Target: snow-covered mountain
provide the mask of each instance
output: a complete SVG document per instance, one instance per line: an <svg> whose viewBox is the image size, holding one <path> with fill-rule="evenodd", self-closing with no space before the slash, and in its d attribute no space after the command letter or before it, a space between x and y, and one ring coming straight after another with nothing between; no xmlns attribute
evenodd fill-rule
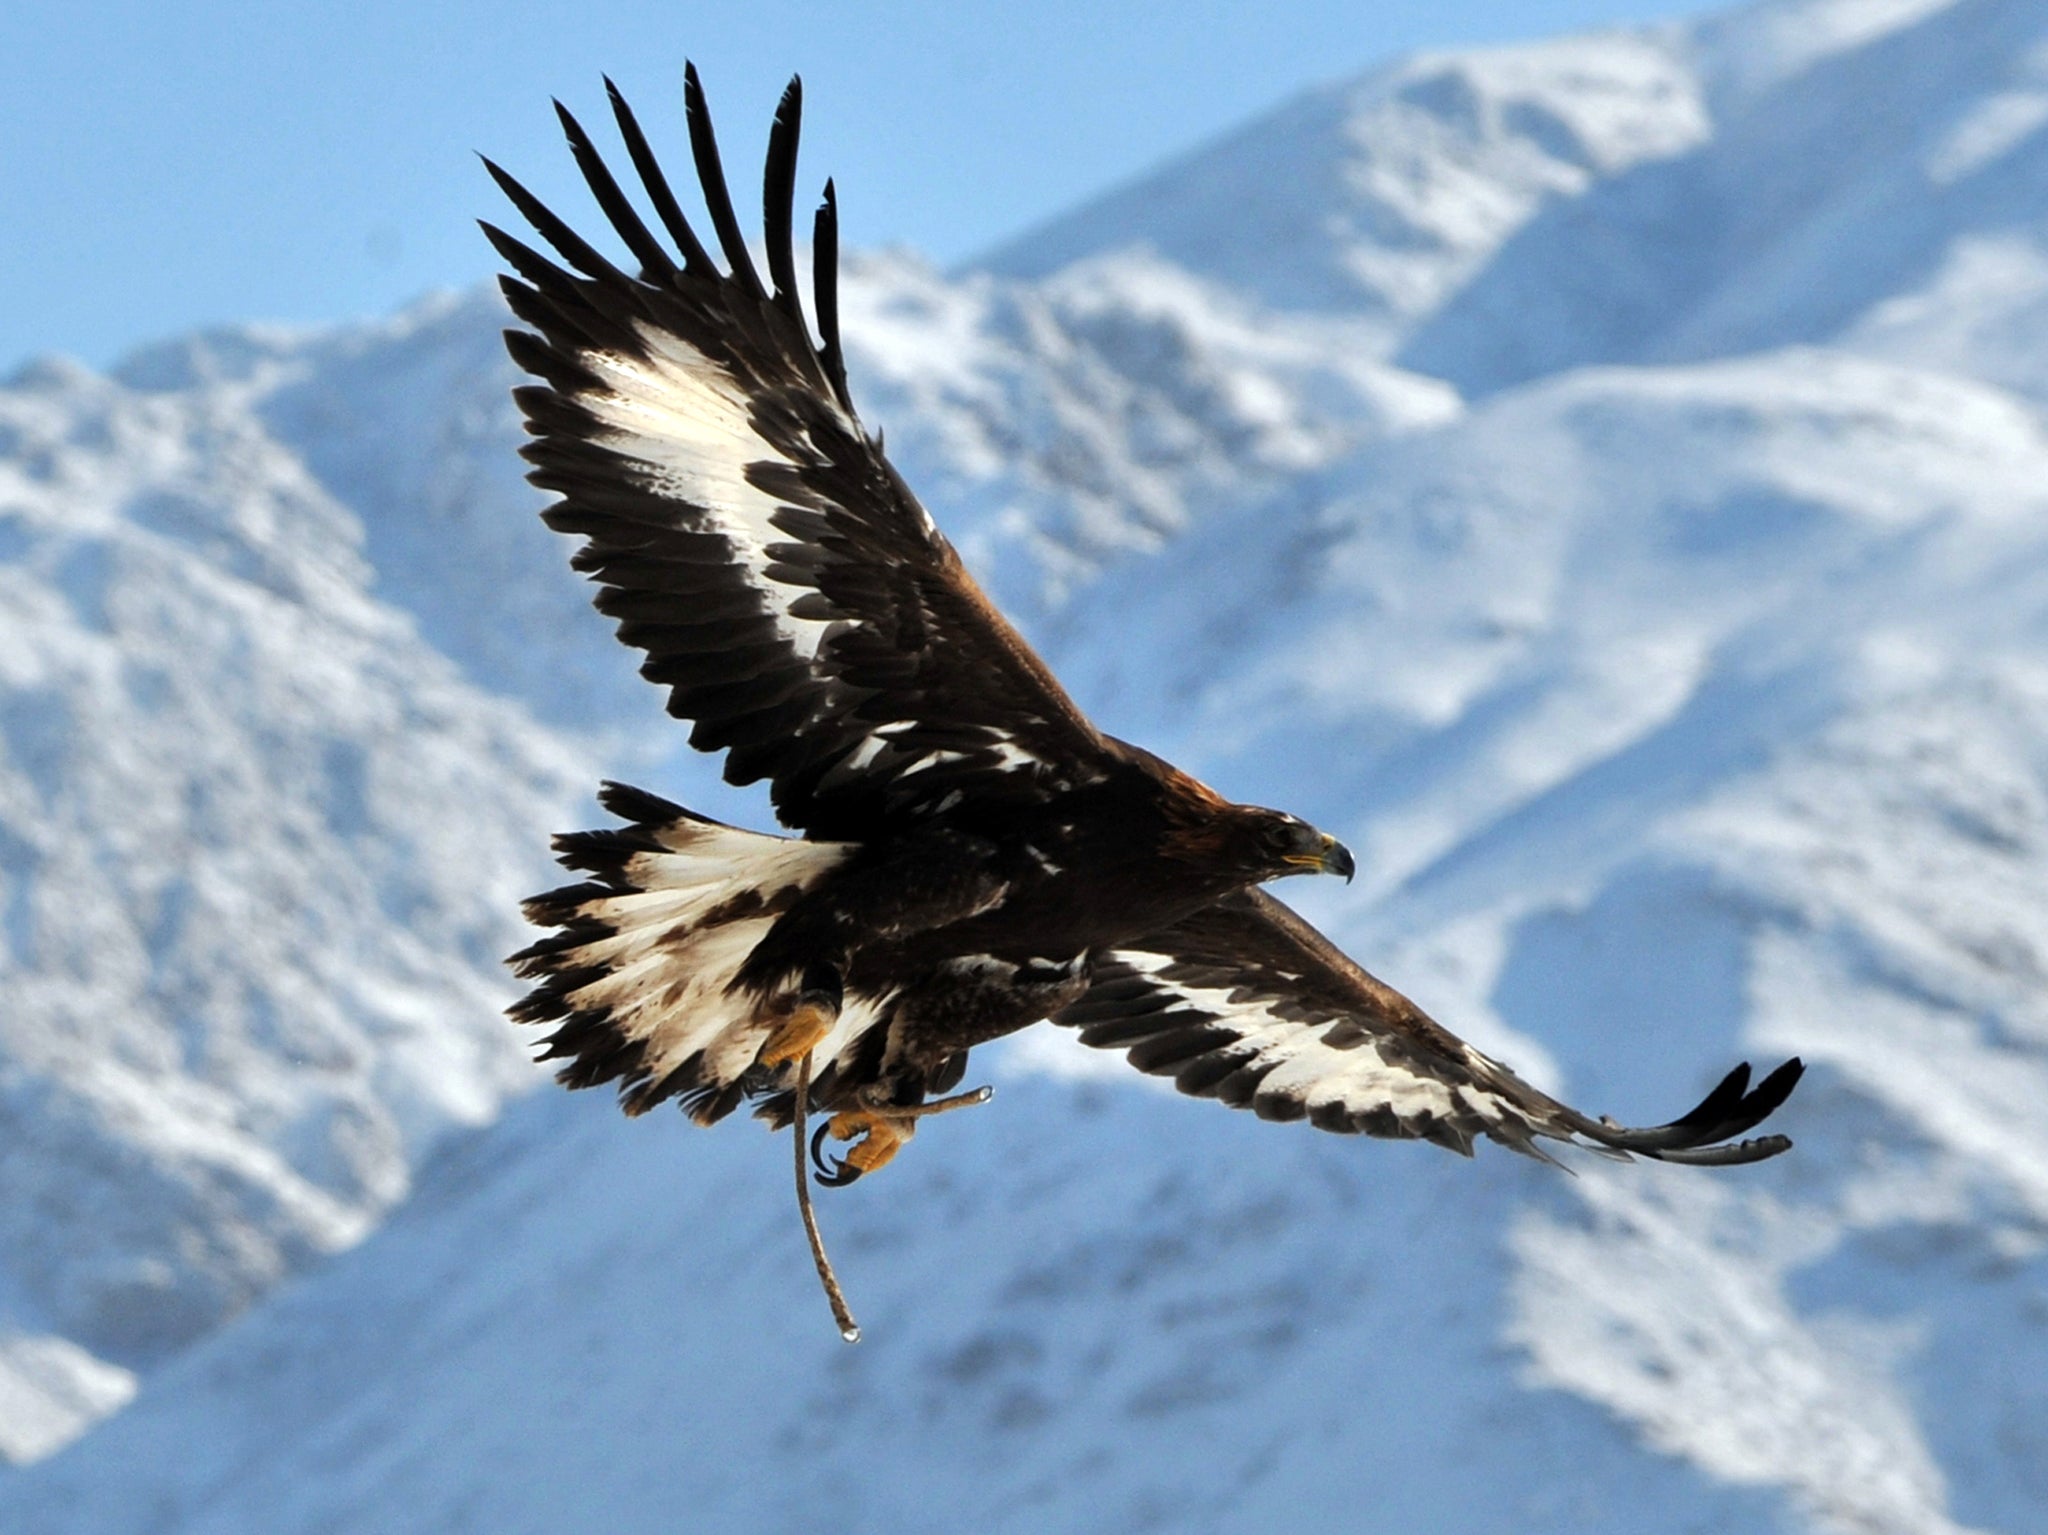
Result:
<svg viewBox="0 0 2048 1535"><path fill-rule="evenodd" d="M515 934L508 906L542 871L537 839L588 776L587 760L508 702L467 686L403 615L370 597L358 523L235 400L202 390L147 395L58 363L25 369L0 394L0 574L6 641L0 648L0 881L8 1004L0 1020L0 1453L32 1458L132 1388L132 1376L228 1318L285 1274L356 1239L410 1187L409 1168L451 1127L484 1123L531 1073L492 1015L508 990L495 960Z"/></svg>
<svg viewBox="0 0 2048 1535"><path fill-rule="evenodd" d="M1485 269L1400 348L1399 360L1479 393L1587 363L1694 360L1839 337L1861 322L1871 342L1890 336L1898 353L2036 389L2044 376L2038 350L2014 343L2047 278L2039 190L2048 172L2048 55L2035 6L1954 4L1856 48L1837 52L1748 97L1707 142L1608 179L1571 204L1555 203L1521 227Z"/></svg>
<svg viewBox="0 0 2048 1535"><path fill-rule="evenodd" d="M1366 76L1309 92L1271 116L1019 237L988 258L995 271L1038 278L1105 251L1142 248L1277 307L1345 324L1377 355L1386 355L1489 262L1504 240L1557 200L1574 200L1621 172L1691 150L1712 134L1703 80L1688 59L1690 35L1673 29L1612 34L1485 52L1417 56Z"/></svg>
<svg viewBox="0 0 2048 1535"><path fill-rule="evenodd" d="M1441 1529L2048 1530L2048 416L2048 193L2038 95L2048 15L2024 0L1782 0L1686 25L1411 61L1314 95L953 275L896 254L852 262L843 291L856 395L903 469L1096 716L1244 797L1301 810L1362 854L1358 885L1286 892L1446 1021L1589 1108L1639 1120L1684 1107L1733 1059L1802 1054L1815 1068L1786 1113L1796 1152L1746 1171L1535 1165L1319 1137L1167 1098L1049 1035L994 1054L995 1104L936 1126L885 1174L821 1203L869 1341L846 1351L825 1321L790 1207L788 1149L748 1126L619 1121L598 1098L542 1093L468 1134L524 1076L489 1015L506 912L569 785L604 768L756 821L761 809L685 759L529 512L489 298L441 301L382 326L294 336L237 330L153 349L108 380L45 365L4 398L9 656L63 655L7 695L6 909L81 915L7 935L18 1017L5 1026L7 1266L0 1270L0 1448L26 1461L144 1388L67 1452L0 1478L0 1528L25 1531L901 1527L1261 1529L1286 1520ZM93 1319L100 1274L169 1275L156 1299L120 1292L141 1344ZM270 1204L189 1171L230 1131ZM357 1236L410 1185L413 1197L364 1241L216 1327L272 1279ZM214 904L164 937L159 887L181 876ZM87 794L109 739L142 765ZM311 1135L279 1104L335 1104Z"/></svg>

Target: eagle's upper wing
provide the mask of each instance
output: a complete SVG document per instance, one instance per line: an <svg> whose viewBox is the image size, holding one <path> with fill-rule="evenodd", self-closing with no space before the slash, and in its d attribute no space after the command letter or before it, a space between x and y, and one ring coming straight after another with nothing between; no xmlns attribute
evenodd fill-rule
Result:
<svg viewBox="0 0 2048 1535"><path fill-rule="evenodd" d="M1727 1164L1761 1160L1790 1148L1780 1134L1727 1144L1758 1125L1786 1099L1804 1068L1794 1059L1750 1089L1748 1065L1737 1066L1693 1111L1664 1127L1631 1129L1587 1116L1540 1092L1442 1028L1406 998L1360 968L1299 916L1260 890L1235 894L1158 933L1120 946L1097 962L1090 992L1055 1017L1092 1046L1127 1049L1130 1062L1146 1073L1172 1077L1178 1089L1278 1120L1306 1119L1323 1130L1428 1139L1467 1153L1480 1134L1539 1157L1538 1136L1675 1162Z"/></svg>
<svg viewBox="0 0 2048 1535"><path fill-rule="evenodd" d="M670 688L670 712L695 722L693 746L730 750L724 773L735 784L767 777L780 818L821 838L866 836L877 823L942 813L958 803L1037 797L1096 778L1116 756L982 591L855 416L845 378L836 307L836 211L829 181L814 225L813 286L820 345L813 346L799 295L792 240L792 205L801 98L793 80L773 123L765 174L766 286L757 272L733 211L695 69L686 72L686 104L695 168L727 270L721 270L692 231L629 108L611 88L612 110L649 202L676 248L672 254L641 219L575 120L557 105L579 167L638 270L620 270L496 166L486 166L567 268L486 223L484 231L519 276L502 282L512 311L537 332L507 332L513 359L546 382L516 391L534 439L525 449L534 483L562 498L542 515L553 528L585 537L573 563L602 585L595 604L618 622L620 640L647 652L642 674Z"/></svg>

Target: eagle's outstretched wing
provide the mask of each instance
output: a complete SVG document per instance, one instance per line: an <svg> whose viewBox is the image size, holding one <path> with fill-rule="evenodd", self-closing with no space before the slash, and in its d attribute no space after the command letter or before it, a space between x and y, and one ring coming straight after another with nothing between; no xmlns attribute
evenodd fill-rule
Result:
<svg viewBox="0 0 2048 1535"><path fill-rule="evenodd" d="M774 118L765 168L765 286L734 214L696 71L686 72L686 106L695 167L726 270L716 264L686 220L631 111L607 81L622 140L673 251L642 220L578 123L557 104L572 150L601 208L638 265L636 274L616 267L495 164L489 171L566 267L486 223L484 231L519 276L502 283L513 312L536 331L507 333L515 360L546 382L516 391L530 430L531 481L562 498L542 515L552 527L586 539L573 562L602 585L595 604L617 621L620 640L647 652L643 675L670 688L669 711L693 722L692 745L729 752L724 775L735 784L767 778L780 819L821 839L858 837L971 800L982 811L1092 781L1117 757L968 575L954 550L857 420L847 387L836 306L836 210L830 181L814 223L813 291L820 344L813 344L798 291L791 218L802 93L793 80Z"/></svg>
<svg viewBox="0 0 2048 1535"><path fill-rule="evenodd" d="M1087 1045L1124 1049L1140 1071L1173 1078L1178 1089L1278 1120L1305 1119L1328 1131L1431 1140L1468 1154L1478 1135L1539 1156L1538 1137L1579 1143L1671 1162L1729 1164L1759 1161L1790 1148L1783 1135L1734 1142L1783 1104L1804 1069L1795 1058L1751 1088L1748 1065L1737 1066L1693 1111L1665 1126L1634 1130L1588 1116L1547 1096L1443 1029L1406 998L1367 973L1294 912L1260 890L1230 896L1166 930L1118 947L1096 963L1091 991L1054 1020L1078 1028Z"/></svg>

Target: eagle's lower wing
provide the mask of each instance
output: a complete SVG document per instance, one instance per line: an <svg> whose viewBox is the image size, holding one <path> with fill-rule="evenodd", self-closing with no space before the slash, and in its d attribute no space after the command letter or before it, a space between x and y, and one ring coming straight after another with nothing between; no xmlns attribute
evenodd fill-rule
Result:
<svg viewBox="0 0 2048 1535"><path fill-rule="evenodd" d="M560 111L574 154L600 206L637 264L636 274L616 267L495 165L491 173L567 268L487 224L483 228L517 275L502 282L512 310L536 332L507 332L513 359L545 382L515 392L534 438L525 449L534 483L562 498L542 515L553 528L585 538L573 564L601 584L596 606L617 621L620 640L647 652L643 675L670 688L669 711L694 722L693 745L730 752L724 773L735 784L767 778L780 818L821 838L870 835L878 824L942 814L956 804L1034 799L1097 778L1115 756L1028 646L994 609L855 415L846 383L836 310L836 217L830 182L814 225L813 290L822 345L813 345L798 292L792 237L792 204L801 96L794 80L774 120L765 175L766 286L757 272L731 206L700 84L686 72L686 101L694 163L727 271L716 265L685 219L633 116L614 88L611 101L629 156L674 252L648 228L570 114Z"/></svg>
<svg viewBox="0 0 2048 1535"><path fill-rule="evenodd" d="M1120 946L1096 963L1091 991L1054 1020L1079 1029L1084 1044L1127 1050L1130 1063L1149 1074L1172 1077L1178 1089L1278 1120L1305 1119L1328 1131L1431 1140L1466 1153L1481 1134L1539 1157L1538 1137L1567 1141L1674 1162L1729 1164L1761 1160L1790 1148L1783 1135L1736 1141L1784 1102L1804 1068L1791 1060L1750 1089L1748 1065L1737 1066L1694 1110L1665 1127L1630 1129L1580 1113L1540 1092L1445 1030L1406 998L1360 968L1299 916L1260 890L1235 894L1158 933Z"/></svg>

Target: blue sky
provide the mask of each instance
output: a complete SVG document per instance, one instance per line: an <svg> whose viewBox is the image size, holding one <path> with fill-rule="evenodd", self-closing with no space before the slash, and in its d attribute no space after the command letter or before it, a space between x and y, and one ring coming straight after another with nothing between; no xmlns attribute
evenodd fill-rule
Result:
<svg viewBox="0 0 2048 1535"><path fill-rule="evenodd" d="M347 7L222 0L84 1L15 20L0 68L0 370L29 355L60 350L102 367L139 342L226 319L317 321L380 314L425 291L480 281L492 266L472 219L499 209L472 151L487 151L545 195L578 207L548 99L557 94L587 119L602 117L601 72L619 80L659 143L680 141L679 80L686 54L703 70L728 155L753 161L782 81L801 70L808 90L803 190L837 176L849 244L905 243L953 263L1315 84L1419 47L1516 39L1701 9L1685 0L1300 0L1276 7L1237 0L1053 0L979 5L931 0L751 0L745 4L361 0Z"/></svg>

